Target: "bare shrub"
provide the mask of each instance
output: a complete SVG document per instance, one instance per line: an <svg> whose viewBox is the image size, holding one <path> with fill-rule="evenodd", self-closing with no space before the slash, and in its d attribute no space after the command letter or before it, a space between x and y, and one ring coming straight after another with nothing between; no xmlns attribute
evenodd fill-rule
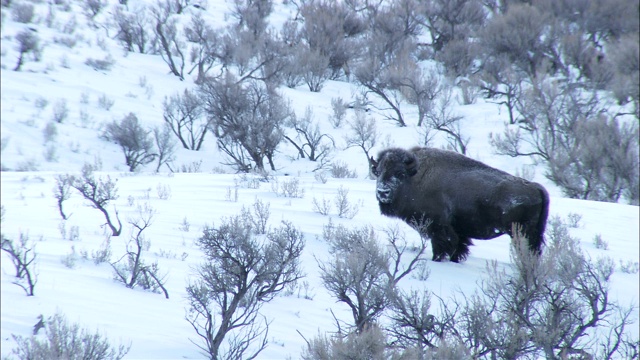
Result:
<svg viewBox="0 0 640 360"><path fill-rule="evenodd" d="M185 56L184 52L185 48L185 44L178 31L177 22L177 18L173 15L172 2L168 0L159 0L151 10L151 14L153 19L153 27L159 48L160 53L162 58L169 67L171 73L183 81L184 78Z"/></svg>
<svg viewBox="0 0 640 360"><path fill-rule="evenodd" d="M461 339L472 351L471 356L487 358L490 353L502 358L527 357L561 358L568 356L595 358L628 357L626 327L632 324L631 309L625 309L610 300L608 283L615 267L611 259L603 258L594 261L586 257L580 249L577 240L570 236L567 228L557 217L550 221L548 231L549 247L540 258L528 249L526 239L519 235L515 236L511 251L512 264L510 272L499 269L495 261L487 265L488 278L481 283L481 291L469 298L465 298L466 302L456 321L462 326ZM591 331L600 326L610 327L611 331L600 337ZM496 324L489 328L485 324Z"/></svg>
<svg viewBox="0 0 640 360"><path fill-rule="evenodd" d="M438 321L432 313L431 308L432 303L431 294L428 290L422 292L413 290L408 292L400 292L393 300L391 306L392 310L389 316L391 323L388 329L390 336L394 342L404 347L409 348L415 347L423 351L428 348L434 348L440 339L447 331L446 322L442 323Z"/></svg>
<svg viewBox="0 0 640 360"><path fill-rule="evenodd" d="M45 142L45 143L50 142L55 142L56 138L58 134L57 127L54 122L48 122L45 126L43 130L43 135Z"/></svg>
<svg viewBox="0 0 640 360"><path fill-rule="evenodd" d="M39 111L40 112L46 108L48 106L49 102L46 98L40 96L34 100L34 105Z"/></svg>
<svg viewBox="0 0 640 360"><path fill-rule="evenodd" d="M148 164L155 160L158 155L153 152L153 141L150 136L150 131L144 129L140 124L135 114L130 113L119 122L114 121L106 125L103 136L107 140L112 141L119 145L123 152L125 157L126 165L129 166L129 171L134 172L139 166Z"/></svg>
<svg viewBox="0 0 640 360"><path fill-rule="evenodd" d="M20 71L22 67L26 60L26 55L31 54L35 61L39 61L40 57L41 48L40 47L40 39L37 34L29 29L24 29L15 36L15 38L18 44L17 49L19 53L18 58L16 65L13 70L16 71Z"/></svg>
<svg viewBox="0 0 640 360"><path fill-rule="evenodd" d="M16 165L15 171L22 172L29 172L38 171L39 166L38 162L34 159L29 159L22 161Z"/></svg>
<svg viewBox="0 0 640 360"><path fill-rule="evenodd" d="M115 59L109 55L108 55L104 57L106 58L101 59L87 58L84 63L88 66L92 68L97 71L110 71L113 66L115 63Z"/></svg>
<svg viewBox="0 0 640 360"><path fill-rule="evenodd" d="M107 4L107 2L106 1L98 0L84 0L81 4L86 16L91 20L93 20L103 9Z"/></svg>
<svg viewBox="0 0 640 360"><path fill-rule="evenodd" d="M328 182L327 172L325 171L318 171L314 172L314 179L319 182L323 184L326 184L327 180Z"/></svg>
<svg viewBox="0 0 640 360"><path fill-rule="evenodd" d="M345 102L341 97L331 98L331 105L333 113L329 118L330 122L334 128L340 128L346 117L347 104Z"/></svg>
<svg viewBox="0 0 640 360"><path fill-rule="evenodd" d="M79 115L81 127L85 128L92 127L94 121L92 117L86 109L80 109L79 111Z"/></svg>
<svg viewBox="0 0 640 360"><path fill-rule="evenodd" d="M461 91L461 95L462 101L459 100L458 102L464 105L468 105L475 104L480 93L480 89L475 80L463 79L457 82L457 84Z"/></svg>
<svg viewBox="0 0 640 360"><path fill-rule="evenodd" d="M366 327L363 331L346 334L340 332L330 337L324 335L320 335L308 341L301 355L301 359L308 360L352 359L373 359L388 360L395 359L399 360L404 359L419 358L417 353L412 353L411 349L407 351L396 350L386 346L387 338L382 329L378 326L374 324Z"/></svg>
<svg viewBox="0 0 640 360"><path fill-rule="evenodd" d="M559 23L550 21L551 14L541 11L538 7L523 3L510 5L505 13L492 17L478 34L481 47L486 54L505 56L521 71L527 74L528 78L534 78L538 72L558 70L565 70L556 48L559 43L558 35L560 31L554 27ZM541 36L544 32L548 36ZM548 66L553 63L552 67Z"/></svg>
<svg viewBox="0 0 640 360"><path fill-rule="evenodd" d="M186 89L182 94L178 93L170 97L165 97L163 104L163 117L166 124L178 138L185 149L196 150L200 150L208 130L209 123L206 117L201 99L194 93Z"/></svg>
<svg viewBox="0 0 640 360"><path fill-rule="evenodd" d="M241 216L246 220L243 220L252 225L252 230L257 234L267 234L267 222L269 218L270 214L270 203L263 203L260 199L256 198L256 199L252 206L252 209L248 209L243 206L241 212Z"/></svg>
<svg viewBox="0 0 640 360"><path fill-rule="evenodd" d="M25 2L19 2L12 5L11 11L12 19L17 22L28 24L32 22L35 14L34 7L31 3Z"/></svg>
<svg viewBox="0 0 640 360"><path fill-rule="evenodd" d="M54 197L56 198L59 212L63 220L67 220L70 215L68 217L63 210L63 202L67 200L72 196L70 191L73 180L72 176L66 175L56 175L55 178L56 183L53 189L54 193Z"/></svg>
<svg viewBox="0 0 640 360"><path fill-rule="evenodd" d="M640 119L640 90L635 85L640 82L640 55L639 34L636 32L622 37L618 40L607 44L607 55L611 56L611 62L615 72L610 86L618 101L622 104L632 102L634 107L634 114L636 119Z"/></svg>
<svg viewBox="0 0 640 360"><path fill-rule="evenodd" d="M267 21L266 17L271 10L271 1L249 1L241 5L244 9L237 13L245 13L249 16L242 15L238 17L239 22L229 28L230 35L222 37L222 46L224 56L220 59L223 64L234 66L241 82L251 79L262 81L273 85L278 84L282 81L282 71L288 63L287 59L283 57L286 53L282 44L275 34L266 30Z"/></svg>
<svg viewBox="0 0 640 360"><path fill-rule="evenodd" d="M353 119L349 122L350 132L345 137L347 148L354 147L359 147L363 151L368 164L370 156L371 158L370 151L376 145L378 136L379 135L374 121L366 118L366 114L362 111L356 111Z"/></svg>
<svg viewBox="0 0 640 360"><path fill-rule="evenodd" d="M111 245L111 237L112 236L108 235L103 243L100 248L94 251L91 251L91 257L95 265L98 265L105 262L109 262L111 258L112 254Z"/></svg>
<svg viewBox="0 0 640 360"><path fill-rule="evenodd" d="M388 306L394 297L396 284L415 269L418 263L425 260L423 256L426 249L428 240L422 239L420 245L414 247L409 245L401 231L396 227L391 227L384 230L388 248L386 251L379 245L374 229L369 226L351 230L341 225L334 226L331 222L323 228L323 237L329 244L330 252L335 258L326 262L319 262L322 280L324 285L335 298L349 307L353 315L353 322L352 326L358 333L363 331L369 326L374 324Z"/></svg>
<svg viewBox="0 0 640 360"><path fill-rule="evenodd" d="M227 190L225 194L225 200L231 202L238 202L238 187L236 186L234 187L227 187Z"/></svg>
<svg viewBox="0 0 640 360"><path fill-rule="evenodd" d="M579 78L583 78L589 82L591 86L600 89L604 89L611 81L615 72L608 59L601 50L596 47L590 40L586 38L582 32L577 31L564 35L560 40L560 46L562 50L563 60L567 66L573 66L579 73Z"/></svg>
<svg viewBox="0 0 640 360"><path fill-rule="evenodd" d="M338 179L347 178L357 178L357 171L349 169L348 164L344 162L340 161L335 161L331 163L330 171L332 178L340 178Z"/></svg>
<svg viewBox="0 0 640 360"><path fill-rule="evenodd" d="M637 204L640 196L638 189L638 154L639 148L637 123L620 121L607 113L606 102L602 101L596 91L581 91L574 86L563 86L543 78L538 80L520 97L516 107L522 118L519 122L517 129L506 128L504 133L492 137L490 141L498 153L514 157L529 156L544 162L547 169L546 176L560 187L567 197L615 202L622 198L633 204Z"/></svg>
<svg viewBox="0 0 640 360"><path fill-rule="evenodd" d="M290 88L295 88L303 83L303 79L302 68L297 60L299 52L303 51L292 46L300 45L300 40L298 39L293 40L285 37L289 36L286 34L283 35L285 43L291 46L283 53L282 61L285 65L279 76L284 85ZM288 20L283 27L283 31L292 24L297 27L297 23Z"/></svg>
<svg viewBox="0 0 640 360"><path fill-rule="evenodd" d="M237 178L234 178L234 183L236 187L240 187L250 189L260 189L261 182L270 180L267 178L262 178L255 175L251 175L244 173L240 173Z"/></svg>
<svg viewBox="0 0 640 360"><path fill-rule="evenodd" d="M322 54L317 50L313 50L304 48L298 56L297 60L300 64L302 75L302 77L311 92L319 92L322 88L325 81L329 79L330 73L328 67L330 59Z"/></svg>
<svg viewBox="0 0 640 360"><path fill-rule="evenodd" d="M17 345L10 353L21 360L29 359L34 360L117 360L123 359L130 350L130 346L120 345L116 348L109 343L108 339L99 333L92 333L76 324L69 324L65 316L57 313L45 321L41 318L45 332L44 338L36 336L38 331L34 331L34 336L26 337L12 335Z"/></svg>
<svg viewBox="0 0 640 360"><path fill-rule="evenodd" d="M318 161L322 164L324 164L331 152L335 147L335 143L332 137L325 133L321 132L319 125L313 121L313 112L311 108L307 106L304 117L298 119L293 112L286 125L292 128L296 131L296 140L288 136L284 136L298 151L299 156L303 158L307 157L311 161Z"/></svg>
<svg viewBox="0 0 640 360"><path fill-rule="evenodd" d="M7 148L10 140L10 136L0 137L0 150L3 151Z"/></svg>
<svg viewBox="0 0 640 360"><path fill-rule="evenodd" d="M418 126L422 126L427 113L433 108L435 99L439 96L443 89L443 87L437 71L433 70L426 72L422 71L419 67L412 67L411 70L404 74L396 80L405 99L411 104L416 105L418 112Z"/></svg>
<svg viewBox="0 0 640 360"><path fill-rule="evenodd" d="M59 99L55 104L52 111L53 111L52 120L57 123L62 123L67 119L69 112L67 105L67 100L63 98L64 99Z"/></svg>
<svg viewBox="0 0 640 360"><path fill-rule="evenodd" d="M126 51L133 52L136 47L139 53L148 53L151 37L149 28L150 22L148 16L148 11L146 6L136 6L131 12L123 10L123 7L116 7L113 13L113 19L118 31L116 37L120 42Z"/></svg>
<svg viewBox="0 0 640 360"><path fill-rule="evenodd" d="M74 36L61 35L54 38L53 41L54 43L62 45L70 49L72 49L76 46L78 42L78 38Z"/></svg>
<svg viewBox="0 0 640 360"><path fill-rule="evenodd" d="M207 74L219 59L225 56L223 51L221 51L222 43L221 37L218 33L203 17L201 13L196 13L191 16L190 22L184 27L185 37L191 46L190 55L190 61L193 66L188 73L191 74L197 69L196 83L201 83Z"/></svg>
<svg viewBox="0 0 640 360"><path fill-rule="evenodd" d="M160 275L157 262L151 264L147 264L142 257L143 250L148 250L150 244L142 233L151 226L153 222L153 218L156 213L154 209L147 204L143 206L138 206L136 217L129 220L129 224L133 227L130 239L126 245L126 252L121 258L114 262L110 263L114 271L114 279L129 288L139 287L156 292L162 291L168 300L169 294L164 286L166 275Z"/></svg>
<svg viewBox="0 0 640 360"><path fill-rule="evenodd" d="M340 249L345 252L335 252L336 256L334 260L319 264L322 280L325 287L337 300L346 304L353 313L353 325L358 332L363 331L367 325L374 323L388 304L388 296L390 292L389 281L386 275L386 259L382 251L377 244L375 237L371 236L372 232L366 229L347 235L347 237L355 237L357 242L350 246L358 250ZM334 247L343 246L342 242L330 245Z"/></svg>
<svg viewBox="0 0 640 360"><path fill-rule="evenodd" d="M566 223L568 227L573 228L578 228L582 225L580 223L582 219L582 215L578 213L575 213L571 212L567 214L567 219Z"/></svg>
<svg viewBox="0 0 640 360"><path fill-rule="evenodd" d="M180 225L179 230L186 232L189 232L190 228L190 224L186 216L183 219L182 223Z"/></svg>
<svg viewBox="0 0 640 360"><path fill-rule="evenodd" d="M516 124L517 114L515 110L517 100L522 90L522 86L523 82L526 77L524 73L515 68L506 55L498 56L492 54L483 60L479 76L479 87L486 97L494 100L497 104L504 105L507 109L509 117L509 124Z"/></svg>
<svg viewBox="0 0 640 360"><path fill-rule="evenodd" d="M162 200L167 200L171 198L171 188L169 185L165 185L160 183L158 183L156 187L157 193L158 198Z"/></svg>
<svg viewBox="0 0 640 360"><path fill-rule="evenodd" d="M483 5L490 9L493 4L492 2L481 2L466 0L446 1L448 0L436 0L416 9L421 15L424 14L426 28L432 40L431 45L436 54L441 51L451 42L462 38L466 38L466 34L474 32L483 25L486 19L486 13Z"/></svg>
<svg viewBox="0 0 640 360"><path fill-rule="evenodd" d="M314 197L312 201L313 211L326 216L330 214L332 206L331 201L323 196L322 200L320 201L319 201Z"/></svg>
<svg viewBox="0 0 640 360"><path fill-rule="evenodd" d="M621 258L619 261L620 267L620 271L624 273L630 274L634 274L639 272L640 270L640 266L638 261L628 260L624 263Z"/></svg>
<svg viewBox="0 0 640 360"><path fill-rule="evenodd" d="M71 176L71 186L80 192L83 197L90 202L90 206L102 212L106 219L108 225L112 232L112 236L119 236L122 229L122 225L118 216L118 212L115 210L115 217L118 223L118 227L115 226L106 208L110 201L118 199L116 183L107 175L106 181L99 177L96 179L93 173L93 167L89 164L84 164L80 178L76 176Z"/></svg>
<svg viewBox="0 0 640 360"><path fill-rule="evenodd" d="M75 246L71 245L71 252L61 257L61 263L66 267L70 269L74 269L76 267L77 263L79 257L77 253L76 254Z"/></svg>
<svg viewBox="0 0 640 360"><path fill-rule="evenodd" d="M62 222L61 231L62 236L63 234L63 239L65 239L73 242L74 241L78 241L80 240L79 233L79 226L75 225L70 227L69 231L67 232L64 225L64 222Z"/></svg>
<svg viewBox="0 0 640 360"><path fill-rule="evenodd" d="M586 257L578 246L579 241L570 236L566 225L557 217L550 220L547 235L550 241L549 248L540 256L529 251L526 239L521 236L517 227L513 229L515 236L511 246L511 265L505 270L494 261L487 264L487 278L479 283L480 289L473 295L462 294L463 300L456 297L447 300L439 298L440 310L432 313L431 309L433 295L428 291L421 292L397 293L392 299L389 315L391 323L386 329L390 338L384 342L393 346L417 351L411 358L437 359L462 358L484 359L545 358L637 358L637 341L629 336L627 328L634 323L631 317L632 308L622 307L610 300L608 283L615 268L613 261L607 258L593 260ZM354 241L342 241L349 246ZM594 331L597 327L604 331Z"/></svg>
<svg viewBox="0 0 640 360"><path fill-rule="evenodd" d="M213 359L224 358L254 358L266 348L269 322L259 313L263 304L270 301L286 287L298 281L302 276L299 266L299 259L304 246L304 241L301 233L287 222L258 239L254 233L252 223L242 216L236 216L221 220L219 227L206 226L197 243L205 255L205 262L197 266L195 279L187 286L187 298L189 302L186 318L197 334L197 340L191 340L205 355Z"/></svg>
<svg viewBox="0 0 640 360"><path fill-rule="evenodd" d="M113 106L115 102L115 100L111 98L110 98L105 94L103 94L98 97L97 103L99 107L107 111L111 111L110 110Z"/></svg>
<svg viewBox="0 0 640 360"><path fill-rule="evenodd" d="M35 251L35 244L29 241L29 235L21 232L19 236L19 242L14 242L13 240L5 238L4 235L0 234L1 242L1 249L9 255L10 259L14 266L15 270L15 279L12 283L21 287L28 296L33 296L38 275L35 269L36 264L35 262L37 255Z"/></svg>
<svg viewBox="0 0 640 360"><path fill-rule="evenodd" d="M597 234L594 236L593 243L594 245L597 249L608 250L608 242L604 240L603 241L601 234Z"/></svg>
<svg viewBox="0 0 640 360"><path fill-rule="evenodd" d="M341 185L338 189L334 202L338 215L338 217L352 219L358 213L360 205L357 203L353 203L349 201L348 196L349 191Z"/></svg>
<svg viewBox="0 0 640 360"><path fill-rule="evenodd" d="M201 172L202 160L197 160L199 161L192 161L191 163L183 164L175 170L177 171L175 172L190 173L197 173ZM173 172L173 168L171 171Z"/></svg>
<svg viewBox="0 0 640 360"><path fill-rule="evenodd" d="M271 184L272 191L278 196L286 197L291 198L300 198L304 197L305 190L300 185L299 179L294 177L288 180L281 182L276 178Z"/></svg>
<svg viewBox="0 0 640 360"><path fill-rule="evenodd" d="M57 148L56 146L52 144L48 144L45 149L43 153L44 159L48 162L56 162L58 161Z"/></svg>
<svg viewBox="0 0 640 360"><path fill-rule="evenodd" d="M473 73L477 50L477 45L472 41L466 39L454 39L448 42L441 50L437 52L435 58L443 64L447 74L453 78L464 76Z"/></svg>
<svg viewBox="0 0 640 360"><path fill-rule="evenodd" d="M283 127L291 112L290 108L283 98L264 84L251 79L240 82L230 73L222 80L209 79L200 85L201 95L211 122L210 126L217 139L219 149L230 158L229 165L233 165L239 172L260 171L265 171L265 158L271 169L275 171L275 165L273 161L275 151L283 139Z"/></svg>
<svg viewBox="0 0 640 360"><path fill-rule="evenodd" d="M356 45L356 38L366 29L365 20L348 9L346 5L339 2L318 2L314 3L304 2L299 8L300 14L304 19L304 25L300 30L300 35L311 51L320 54L327 59L331 79L336 79L343 74L349 77L350 73L348 63L358 55L358 49Z"/></svg>
<svg viewBox="0 0 640 360"><path fill-rule="evenodd" d="M170 129L166 126L164 126L162 131L156 126L153 131L154 139L158 151L157 158L157 163L156 172L159 172L162 165L167 165L171 171L170 163L175 159L175 148L176 144L171 135Z"/></svg>
<svg viewBox="0 0 640 360"><path fill-rule="evenodd" d="M436 102L425 114L425 125L433 129L445 134L449 146L454 150L462 154L466 154L469 138L464 136L461 131L460 122L464 117L459 115L454 114L451 110L452 104L452 87L444 87Z"/></svg>
<svg viewBox="0 0 640 360"><path fill-rule="evenodd" d="M76 30L78 26L78 23L76 18L75 15L71 15L71 16L67 22L63 25L62 32L65 34L73 34ZM69 11L70 11L71 7L69 3L67 3Z"/></svg>
<svg viewBox="0 0 640 360"><path fill-rule="evenodd" d="M366 58L368 60L361 62L355 72L358 83L363 89L363 97L367 98L368 95L373 94L382 101L383 105L379 106L372 102L369 104L379 110L392 113L394 115L385 115L386 119L396 122L398 126L402 127L406 126L404 115L401 108L403 100L397 80L398 73L395 72L403 70L389 66L373 54Z"/></svg>

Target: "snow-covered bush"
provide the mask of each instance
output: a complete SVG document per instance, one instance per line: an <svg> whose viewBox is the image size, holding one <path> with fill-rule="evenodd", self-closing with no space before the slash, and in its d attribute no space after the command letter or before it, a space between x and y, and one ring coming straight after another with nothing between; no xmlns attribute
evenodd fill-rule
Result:
<svg viewBox="0 0 640 360"><path fill-rule="evenodd" d="M20 232L18 242L8 238L0 233L1 249L8 254L15 270L15 279L12 283L21 287L28 296L33 296L36 283L37 285L38 272L35 270L37 253L35 251L35 243L30 241L27 233Z"/></svg>
<svg viewBox="0 0 640 360"><path fill-rule="evenodd" d="M35 61L39 61L41 54L40 38L37 34L29 29L24 29L15 36L16 41L18 42L17 49L19 53L18 58L16 65L13 70L16 71L20 71L25 62L27 61L26 56L30 53Z"/></svg>
<svg viewBox="0 0 640 360"><path fill-rule="evenodd" d="M46 319L41 318L34 328L34 336L27 337L12 335L17 344L10 354L21 360L119 360L125 357L131 346L120 345L116 347L110 344L109 340L98 332L92 333L76 323L70 324L64 315L58 312L55 315ZM41 336L35 335L44 327L45 335Z"/></svg>
<svg viewBox="0 0 640 360"><path fill-rule="evenodd" d="M198 338L192 341L207 356L213 359L226 358L253 358L267 347L267 337L269 322L259 313L263 304L270 301L286 287L298 281L301 277L299 258L304 247L303 235L291 223L285 222L279 227L270 231L264 236L255 235L254 222L248 214L223 219L218 227L206 226L197 243L205 255L205 261L195 268L196 273L187 288L187 298L189 302L186 319L194 329Z"/></svg>
<svg viewBox="0 0 640 360"><path fill-rule="evenodd" d="M103 136L107 140L112 141L119 145L123 152L125 157L126 164L129 168L129 171L134 172L139 166L148 164L155 160L157 155L154 151L154 144L151 135L151 131L143 128L135 114L130 113L119 122L116 121L106 124Z"/></svg>
<svg viewBox="0 0 640 360"><path fill-rule="evenodd" d="M18 22L28 24L32 22L34 17L35 12L34 7L31 3L25 2L19 2L13 4L11 14L12 12L12 19Z"/></svg>

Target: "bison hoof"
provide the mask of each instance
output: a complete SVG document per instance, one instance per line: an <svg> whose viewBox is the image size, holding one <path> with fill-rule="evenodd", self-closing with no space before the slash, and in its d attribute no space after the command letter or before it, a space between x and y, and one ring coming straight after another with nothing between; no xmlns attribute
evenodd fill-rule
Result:
<svg viewBox="0 0 640 360"><path fill-rule="evenodd" d="M446 256L444 255L435 255L432 257L432 261L439 262L443 261L442 260L446 258Z"/></svg>

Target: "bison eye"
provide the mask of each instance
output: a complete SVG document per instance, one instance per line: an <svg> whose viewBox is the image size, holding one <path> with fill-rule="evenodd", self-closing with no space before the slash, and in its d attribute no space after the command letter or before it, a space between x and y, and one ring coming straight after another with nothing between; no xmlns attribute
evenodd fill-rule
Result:
<svg viewBox="0 0 640 360"><path fill-rule="evenodd" d="M373 167L372 165L371 169L371 173L375 176L377 176L375 177L379 176L379 173L374 165Z"/></svg>

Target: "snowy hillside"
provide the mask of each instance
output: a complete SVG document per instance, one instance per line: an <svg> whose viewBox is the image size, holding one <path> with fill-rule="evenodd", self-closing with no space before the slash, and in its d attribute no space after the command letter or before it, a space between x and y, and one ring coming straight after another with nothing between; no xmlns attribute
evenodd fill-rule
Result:
<svg viewBox="0 0 640 360"><path fill-rule="evenodd" d="M207 134L200 152L177 147L171 171L164 165L158 173L154 161L130 173L120 147L101 136L107 124L134 113L146 129L163 126L163 99L195 87L195 72L182 81L170 73L161 56L124 51L115 37L112 15L118 3L110 0L102 12L90 21L80 1L61 4L34 2L34 20L28 24L17 21L10 7L2 7L0 135L2 139L1 171L2 236L14 240L27 237L35 245L37 282L33 297L14 284L15 272L11 259L3 250L1 260L1 356L8 356L16 343L12 335L29 337L40 315L64 314L70 321L105 335L114 344L131 344L129 359L200 359L205 357L194 343L200 340L185 317L188 306L186 286L195 278L195 267L205 259L196 243L206 226L213 226L260 201L270 205L269 227L275 227L288 220L304 234L305 247L300 259L304 276L295 288L283 291L260 310L269 323L268 345L257 359L298 359L307 339L336 330L336 317L348 323L352 313L323 287L318 263L330 259L328 244L322 239L324 227L330 222L350 227L373 226L380 238L388 226L398 226L411 244L419 243L419 235L405 223L381 216L374 193L375 181L368 178L368 162L360 147L347 147L348 122L356 117L354 108L346 109L346 123L335 129L330 123L332 99L340 98L353 105L359 90L355 83L342 80L327 80L320 92L310 92L306 85L277 88L299 119L310 107L322 133L330 135L336 146L326 161L345 164L357 176L350 178L332 178L328 167L315 171L320 163L300 158L294 145L284 140L274 155L275 171L269 171L268 181L261 175L236 173L216 143L213 133ZM473 104L463 105L460 88L454 87L452 111L463 117L459 125L468 141L467 155L513 174L525 174L546 187L551 195L550 216L576 220L569 233L578 239L582 249L590 258L610 257L616 265L610 288L611 299L623 306L633 306L630 337L638 339L640 212L639 206L564 198L561 190L544 176L544 168L528 159L496 155L489 142L489 133L501 133L509 116L500 104L478 97ZM471 295L485 276L486 263L495 259L500 267L510 264L508 235L488 241L475 241L468 259L462 263L426 261L430 275L426 281L412 275L399 282L402 289L428 289L444 300L458 293ZM123 255L133 230L130 222L145 205L156 211L151 226L144 233L149 245L143 255L148 263L157 262L160 274L167 274L165 286L170 298L138 288L130 289L114 280L114 270L108 263L94 264L90 256L110 242L113 262ZM54 194L57 175L78 175L85 164L92 164L98 177L114 179L119 197L108 204L107 211L117 211L123 224L122 236L109 237L103 214L92 208L74 189L63 207L69 218L62 220ZM386 119L382 111L371 110L365 114L376 126L378 137L370 155L389 146L408 147L424 144L424 133L416 126L417 108L405 102L406 128ZM183 24L194 12L201 12L215 28L231 21L232 1L211 0L206 4L184 8ZM38 34L43 50L35 62L29 53L20 71L13 71L19 56L17 34L27 29ZM296 14L294 2L277 1L269 22L277 26ZM352 216L338 216L334 200L344 189L353 211ZM296 182L298 196L284 196L280 186ZM112 61L109 70L87 65L87 59ZM443 134L436 134L430 145L445 148L448 142ZM316 204L329 200L333 206L327 215L321 214ZM287 135L294 137L296 132L289 127ZM607 244L595 244L598 237ZM432 258L430 246L425 257Z"/></svg>

